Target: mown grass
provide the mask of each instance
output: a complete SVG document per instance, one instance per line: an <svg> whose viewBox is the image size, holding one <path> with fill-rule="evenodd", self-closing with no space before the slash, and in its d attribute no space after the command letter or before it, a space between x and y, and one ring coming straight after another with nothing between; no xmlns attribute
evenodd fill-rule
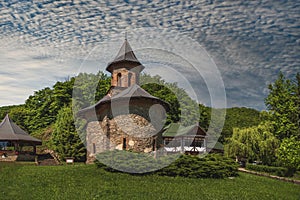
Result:
<svg viewBox="0 0 300 200"><path fill-rule="evenodd" d="M122 173L111 173L97 168L93 165L46 166L41 166L6 164L0 163L0 199L80 199L106 199L115 200L122 199L141 200L153 199L157 200L162 199L168 199L172 200L181 199L262 199L300 199L300 186L294 184L257 176L241 173L240 176L232 179L193 179L178 177L164 177L155 175L141 176L135 176Z"/></svg>

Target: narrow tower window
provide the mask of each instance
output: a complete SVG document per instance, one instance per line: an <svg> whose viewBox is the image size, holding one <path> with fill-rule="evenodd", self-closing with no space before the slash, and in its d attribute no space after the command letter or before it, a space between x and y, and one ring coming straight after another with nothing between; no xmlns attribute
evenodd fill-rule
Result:
<svg viewBox="0 0 300 200"><path fill-rule="evenodd" d="M152 142L153 147L152 145L152 151L156 151L156 139L153 139L153 144Z"/></svg>
<svg viewBox="0 0 300 200"><path fill-rule="evenodd" d="M96 152L96 147L95 143L91 144L93 145L93 154L97 153Z"/></svg>
<svg viewBox="0 0 300 200"><path fill-rule="evenodd" d="M118 73L117 78L117 86L123 87L122 86L121 81L122 76L121 73Z"/></svg>
<svg viewBox="0 0 300 200"><path fill-rule="evenodd" d="M126 150L126 138L123 138L123 150Z"/></svg>
<svg viewBox="0 0 300 200"><path fill-rule="evenodd" d="M131 85L132 75L131 73L128 73L128 87L132 86Z"/></svg>

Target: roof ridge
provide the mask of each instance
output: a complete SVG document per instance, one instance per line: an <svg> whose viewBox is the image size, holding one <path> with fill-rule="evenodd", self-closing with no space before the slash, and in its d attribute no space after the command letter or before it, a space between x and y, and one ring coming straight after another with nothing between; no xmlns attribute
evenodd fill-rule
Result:
<svg viewBox="0 0 300 200"><path fill-rule="evenodd" d="M126 38L122 45L117 54L112 62L108 63L108 65L106 69L107 71L111 72L112 70L113 65L120 62L129 62L134 63L138 66L139 66L141 72L144 68L143 66L137 58L129 43L127 39Z"/></svg>
<svg viewBox="0 0 300 200"><path fill-rule="evenodd" d="M1 123L0 127L3 125L5 125L5 122L8 121L8 124L11 131L14 132L14 130L12 126L11 125L11 120L8 114L6 114L6 115L2 122Z"/></svg>
<svg viewBox="0 0 300 200"><path fill-rule="evenodd" d="M117 58L121 56L126 56L126 53L131 52L133 52L132 48L127 39L126 38L120 49L116 57ZM134 54L134 52L133 54L134 56L135 58L136 56Z"/></svg>
<svg viewBox="0 0 300 200"><path fill-rule="evenodd" d="M5 140L12 141L10 140L19 141L24 141L33 142L38 144L42 143L40 142L42 141L30 135L20 127L16 124L13 121L7 114L0 124L0 139Z"/></svg>
<svg viewBox="0 0 300 200"><path fill-rule="evenodd" d="M13 121L9 116L8 113L3 120L0 125L0 127L6 124L10 130L14 135L19 134L26 135L30 135L27 133L21 128L16 124Z"/></svg>
<svg viewBox="0 0 300 200"><path fill-rule="evenodd" d="M132 85L119 93L116 95L111 97L112 100L122 97L127 96L125 95L130 95L130 97L134 97L134 95L133 94L139 90L143 93L149 97L153 98L158 99L158 98L152 95L142 88L137 84L134 84ZM144 95L139 95L142 96Z"/></svg>

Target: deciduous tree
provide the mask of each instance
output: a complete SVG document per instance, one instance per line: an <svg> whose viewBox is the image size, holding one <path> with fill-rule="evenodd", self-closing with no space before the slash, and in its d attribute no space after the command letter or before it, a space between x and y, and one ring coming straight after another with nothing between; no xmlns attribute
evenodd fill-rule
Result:
<svg viewBox="0 0 300 200"><path fill-rule="evenodd" d="M225 155L232 157L236 157L239 159L245 158L249 161L259 160L263 162L263 164L267 164L269 165L275 161L275 151L279 145L279 141L272 133L273 129L270 123L266 122L255 127L245 128L241 129L237 128L234 129L232 137L228 139L228 143L225 146Z"/></svg>
<svg viewBox="0 0 300 200"><path fill-rule="evenodd" d="M270 92L268 96L265 101L267 107L270 112L270 120L273 124L275 129L275 135L281 140L288 137L295 136L300 137L299 128L299 105L297 105L299 100L299 96L297 96L297 86L290 80L285 78L281 72L278 78L274 83L269 85ZM299 84L298 87L299 90Z"/></svg>
<svg viewBox="0 0 300 200"><path fill-rule="evenodd" d="M290 137L292 138L287 138L283 139L279 147L276 152L276 156L278 157L278 161L279 161L281 165L295 170L296 169L300 170L300 141L295 138L297 137Z"/></svg>
<svg viewBox="0 0 300 200"><path fill-rule="evenodd" d="M72 109L69 107L64 106L59 112L54 126L54 130L51 137L51 141L53 148L58 154L60 157L60 159L64 159L67 157L73 157L79 160L83 158L85 155L86 151L84 145L75 129Z"/></svg>

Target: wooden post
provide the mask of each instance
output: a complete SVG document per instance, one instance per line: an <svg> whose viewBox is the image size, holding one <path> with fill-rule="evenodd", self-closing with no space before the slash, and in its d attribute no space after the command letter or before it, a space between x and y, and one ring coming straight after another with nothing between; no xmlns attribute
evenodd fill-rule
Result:
<svg viewBox="0 0 300 200"><path fill-rule="evenodd" d="M38 156L35 156L35 164L38 165L39 165Z"/></svg>
<svg viewBox="0 0 300 200"><path fill-rule="evenodd" d="M36 154L36 145L33 145L33 152L35 156Z"/></svg>
<svg viewBox="0 0 300 200"><path fill-rule="evenodd" d="M18 152L19 150L19 144L15 141L14 143L13 141L14 146L14 150Z"/></svg>
<svg viewBox="0 0 300 200"><path fill-rule="evenodd" d="M182 143L184 143L183 139L183 135L181 138L181 153L185 152L184 151L184 144Z"/></svg>
<svg viewBox="0 0 300 200"><path fill-rule="evenodd" d="M153 148L154 154L154 158L156 158L157 154L156 156L157 151L156 142L157 137L153 137Z"/></svg>

